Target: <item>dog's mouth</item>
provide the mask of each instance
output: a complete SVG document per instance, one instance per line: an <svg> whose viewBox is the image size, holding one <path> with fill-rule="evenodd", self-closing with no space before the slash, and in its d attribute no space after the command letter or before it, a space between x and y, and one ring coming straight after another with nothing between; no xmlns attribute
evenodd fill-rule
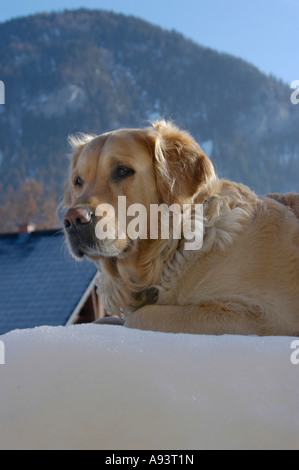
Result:
<svg viewBox="0 0 299 470"><path fill-rule="evenodd" d="M104 257L105 258L123 258L129 255L134 249L134 243L130 240L84 240L80 239L80 237L72 236L66 234L68 241L69 247L71 252L76 259L81 260L85 257L91 261L97 261Z"/></svg>

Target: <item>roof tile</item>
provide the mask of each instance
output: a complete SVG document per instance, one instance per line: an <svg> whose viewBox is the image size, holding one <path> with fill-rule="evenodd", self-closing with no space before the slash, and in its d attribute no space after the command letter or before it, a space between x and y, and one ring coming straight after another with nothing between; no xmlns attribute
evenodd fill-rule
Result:
<svg viewBox="0 0 299 470"><path fill-rule="evenodd" d="M65 324L73 312L81 298L90 284L97 271L95 266L85 260L80 263L75 261L70 255L65 244L63 233L55 231L38 231L31 234L22 235L16 234L0 235L0 335L14 329L32 328L36 326L49 325L57 326Z"/></svg>

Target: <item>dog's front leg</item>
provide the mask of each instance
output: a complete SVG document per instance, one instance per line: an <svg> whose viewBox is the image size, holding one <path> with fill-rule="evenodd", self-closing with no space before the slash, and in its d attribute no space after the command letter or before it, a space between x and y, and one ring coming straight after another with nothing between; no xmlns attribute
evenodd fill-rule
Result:
<svg viewBox="0 0 299 470"><path fill-rule="evenodd" d="M183 333L213 335L230 334L248 335L253 334L262 335L267 334L263 320L263 315L258 306L253 306L231 302L209 302L202 305L174 306L153 305L144 307L129 315L125 322L125 327L146 330L174 333Z"/></svg>

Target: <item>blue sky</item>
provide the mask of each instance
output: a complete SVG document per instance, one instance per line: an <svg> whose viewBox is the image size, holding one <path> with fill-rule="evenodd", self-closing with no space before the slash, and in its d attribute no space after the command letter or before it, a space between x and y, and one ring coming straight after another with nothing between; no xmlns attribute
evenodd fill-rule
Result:
<svg viewBox="0 0 299 470"><path fill-rule="evenodd" d="M198 43L242 58L256 65L259 69L267 74L271 73L289 84L294 80L299 80L299 0L11 0L0 0L0 21L4 21L13 17L24 16L38 12L79 8L104 9L140 17L154 24L159 25L167 29L175 29Z"/></svg>

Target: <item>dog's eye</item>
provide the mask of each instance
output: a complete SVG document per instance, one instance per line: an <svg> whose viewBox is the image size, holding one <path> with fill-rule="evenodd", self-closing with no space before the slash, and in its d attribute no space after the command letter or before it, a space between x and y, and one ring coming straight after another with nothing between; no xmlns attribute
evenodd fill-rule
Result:
<svg viewBox="0 0 299 470"><path fill-rule="evenodd" d="M135 174L135 171L131 168L130 168L123 166L119 166L117 167L116 167L112 174L112 178L114 182L117 182Z"/></svg>
<svg viewBox="0 0 299 470"><path fill-rule="evenodd" d="M82 187L84 182L83 181L80 177L76 177L74 180L74 186L81 187Z"/></svg>

